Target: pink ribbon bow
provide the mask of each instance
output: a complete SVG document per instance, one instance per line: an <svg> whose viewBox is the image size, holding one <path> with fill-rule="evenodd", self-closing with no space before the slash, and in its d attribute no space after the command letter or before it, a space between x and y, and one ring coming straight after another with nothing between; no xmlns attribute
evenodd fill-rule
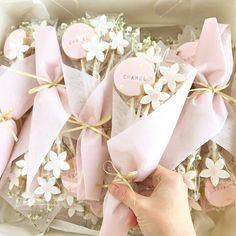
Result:
<svg viewBox="0 0 236 236"><path fill-rule="evenodd" d="M34 99L34 95L29 95L28 92L30 88L36 86L37 82L33 80L30 80L22 75L18 75L10 71L1 70L0 85L0 116L2 116L3 120L0 121L0 141L1 145L0 152L0 178L5 169L10 158L10 156L16 137L14 138L15 135L17 135L17 127L15 121L19 119L23 116L25 112L31 108ZM15 62L11 67L12 69L23 70L29 73L35 73L35 60L34 56L30 56L20 61ZM8 116L4 118L4 113Z"/></svg>
<svg viewBox="0 0 236 236"><path fill-rule="evenodd" d="M65 88L57 85L60 83L59 79L62 75L62 64L60 51L55 28L50 26L44 27L42 26L37 29L35 35L35 44L36 66L36 75L49 81L51 83L47 83L40 80L38 82L38 89L34 101L32 113L32 116L26 121L21 133L19 141L16 146L13 153L13 159L28 151L27 162L28 169L27 178L27 188L29 188L43 160L49 152L51 147L68 119L70 115L68 110L67 98Z"/></svg>
<svg viewBox="0 0 236 236"><path fill-rule="evenodd" d="M147 117L143 118L111 138L108 142L108 148L111 158L113 164L120 172L124 176L136 170L138 174L135 179L135 183L141 181L151 174L155 169L157 167L161 157L168 143L177 122L192 83L196 73L194 69L190 65L185 65L184 69L187 80L185 82L177 92L171 98L150 114ZM109 235L116 236L124 236L128 234L128 229L126 222L129 210L126 206L117 200L108 192L107 192L104 203L103 212L103 222L100 233L100 236L105 236Z"/></svg>
<svg viewBox="0 0 236 236"><path fill-rule="evenodd" d="M161 161L162 165L172 169L176 167L180 163L189 155L209 140L214 138L223 128L226 123L228 115L227 102L222 96L215 92L218 89L224 88L229 82L232 71L233 63L232 54L231 37L230 30L228 25L219 25L214 17L205 20L198 44L194 43L181 46L180 54L192 62L193 65L198 71L195 82L202 84L211 89L209 91L197 92L196 90L186 102L179 120L172 137L168 145ZM236 121L236 115L233 120ZM222 141L218 139L219 143ZM189 55L191 53L194 55Z"/></svg>

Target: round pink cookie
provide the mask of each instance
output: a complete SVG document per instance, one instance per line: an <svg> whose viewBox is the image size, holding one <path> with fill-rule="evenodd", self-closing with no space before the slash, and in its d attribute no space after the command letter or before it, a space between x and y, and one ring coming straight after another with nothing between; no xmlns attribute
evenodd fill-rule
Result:
<svg viewBox="0 0 236 236"><path fill-rule="evenodd" d="M221 181L218 185L217 187L214 187L210 181L207 181L205 185L205 195L207 199L213 206L220 207L225 207L229 205L235 201L236 199L236 187L232 185L232 183L228 181Z"/></svg>
<svg viewBox="0 0 236 236"><path fill-rule="evenodd" d="M114 82L116 87L119 91L127 96L139 96L142 92L142 88L143 84L153 84L155 81L155 73L152 64L147 61L144 59L137 57L131 57L121 62L117 67L114 73Z"/></svg>
<svg viewBox="0 0 236 236"><path fill-rule="evenodd" d="M16 55L19 48L19 45L23 43L24 38L26 38L26 32L22 29L17 29L10 33L10 34L7 38L4 45L4 56L9 59L11 60L15 59L15 55Z"/></svg>
<svg viewBox="0 0 236 236"><path fill-rule="evenodd" d="M92 40L91 39L95 34L93 28L83 23L77 23L68 27L64 33L62 39L62 47L64 51L67 56L73 59L80 59L86 57L86 52L83 48L82 45L88 41Z"/></svg>
<svg viewBox="0 0 236 236"><path fill-rule="evenodd" d="M178 53L179 51L178 56L180 57L184 60L190 63L192 63L195 55L196 54L196 50L198 45L198 42L190 42L186 43L182 45L178 48Z"/></svg>

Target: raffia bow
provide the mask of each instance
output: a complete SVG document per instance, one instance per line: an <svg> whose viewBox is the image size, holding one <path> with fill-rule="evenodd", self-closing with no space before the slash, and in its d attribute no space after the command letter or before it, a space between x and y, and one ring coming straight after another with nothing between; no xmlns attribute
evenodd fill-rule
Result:
<svg viewBox="0 0 236 236"><path fill-rule="evenodd" d="M44 89L54 87L65 87L65 85L59 83L63 80L63 76L59 77L56 81L51 81L43 77L38 76L36 75L21 71L15 69L2 65L1 66L2 68L9 71L16 73L20 75L25 76L29 78L41 81L45 83L46 84L40 85L29 90L29 94L33 94L38 92Z"/></svg>
<svg viewBox="0 0 236 236"><path fill-rule="evenodd" d="M201 92L199 93L207 92L211 92L215 94L219 95L223 98L228 102L234 105L236 105L236 99L231 96L226 94L227 93L221 92L224 90L230 85L228 83L227 85L220 87L213 87L209 85L203 83L197 82L193 83L199 86L202 86L199 88L195 88L190 90L190 92Z"/></svg>
<svg viewBox="0 0 236 236"><path fill-rule="evenodd" d="M77 125L78 127L73 128L65 130L63 133L67 133L74 132L85 129L90 129L94 131L94 132L103 136L107 139L111 138L104 132L99 128L101 127L111 120L111 116L106 116L101 119L101 120L94 124L89 124L80 120L77 117L73 116L72 115L68 121L69 123Z"/></svg>
<svg viewBox="0 0 236 236"><path fill-rule="evenodd" d="M7 111L0 113L0 122L4 123L3 124L12 136L17 143L18 139L14 131L9 125L7 121L10 119L11 119L11 114L13 110L10 107Z"/></svg>
<svg viewBox="0 0 236 236"><path fill-rule="evenodd" d="M124 184L126 185L131 189L129 190L134 191L131 185L132 181L133 183L134 178L136 178L138 174L138 171L134 171L130 172L126 175L122 175L120 171L116 168L112 161L105 161L103 165L103 169L106 174L110 176L114 176L114 181L113 179L112 183ZM104 188L107 188L111 185L109 184L98 184L97 186ZM109 172L111 171L107 170L107 165L110 164L114 170L114 172Z"/></svg>

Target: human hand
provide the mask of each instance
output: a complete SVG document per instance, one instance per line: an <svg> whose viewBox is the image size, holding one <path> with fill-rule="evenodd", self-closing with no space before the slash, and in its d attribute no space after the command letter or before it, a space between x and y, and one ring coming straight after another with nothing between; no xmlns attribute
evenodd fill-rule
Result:
<svg viewBox="0 0 236 236"><path fill-rule="evenodd" d="M128 227L132 228L138 225L140 228L144 236L196 236L191 218L189 207L187 186L185 184L181 175L173 171L167 169L159 165L155 172L143 182L147 187L155 189L151 192L147 191L143 191L139 194L130 190L127 186L114 183L110 185L109 192L116 198L122 202L131 209L127 222Z"/></svg>

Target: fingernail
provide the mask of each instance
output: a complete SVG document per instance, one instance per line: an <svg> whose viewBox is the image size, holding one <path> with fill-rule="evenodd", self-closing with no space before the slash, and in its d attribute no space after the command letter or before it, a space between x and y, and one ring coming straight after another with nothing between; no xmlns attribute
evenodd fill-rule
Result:
<svg viewBox="0 0 236 236"><path fill-rule="evenodd" d="M112 183L109 187L109 192L113 195L117 195L119 190L119 187L117 185L113 184Z"/></svg>

